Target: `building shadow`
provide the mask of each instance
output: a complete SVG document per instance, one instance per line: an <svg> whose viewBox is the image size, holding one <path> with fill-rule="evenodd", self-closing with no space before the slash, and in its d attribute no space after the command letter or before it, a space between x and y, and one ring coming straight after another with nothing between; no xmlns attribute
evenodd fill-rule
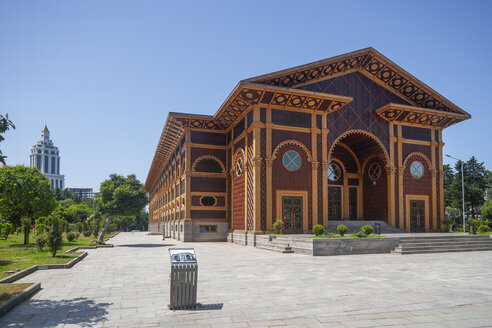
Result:
<svg viewBox="0 0 492 328"><path fill-rule="evenodd" d="M77 298L68 300L31 300L14 309L0 319L2 323L7 319L8 327L60 327L66 325L81 327L92 327L100 324L107 319L107 307L113 303L97 303L92 300L85 298Z"/></svg>
<svg viewBox="0 0 492 328"><path fill-rule="evenodd" d="M123 247L140 248L146 248L161 247L165 247L176 246L173 244L125 244L121 245L115 245L115 247Z"/></svg>

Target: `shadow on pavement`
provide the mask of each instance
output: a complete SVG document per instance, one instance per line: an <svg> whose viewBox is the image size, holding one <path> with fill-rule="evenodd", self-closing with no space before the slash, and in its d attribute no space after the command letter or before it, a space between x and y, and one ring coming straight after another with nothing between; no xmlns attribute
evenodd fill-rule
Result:
<svg viewBox="0 0 492 328"><path fill-rule="evenodd" d="M216 303L206 304L202 304L198 303L196 308L191 310L192 311L197 311L216 310L221 310L223 306L223 303Z"/></svg>
<svg viewBox="0 0 492 328"><path fill-rule="evenodd" d="M173 244L124 244L122 245L115 245L115 247L129 247L146 248L159 247L163 247L176 246Z"/></svg>
<svg viewBox="0 0 492 328"><path fill-rule="evenodd" d="M21 305L20 312L15 309L2 318L5 319L15 319L15 322L8 322L8 327L59 327L67 324L79 327L91 327L101 323L105 320L108 313L105 309L113 303L98 303L86 298L74 298L76 299L54 301L56 300L31 300Z"/></svg>

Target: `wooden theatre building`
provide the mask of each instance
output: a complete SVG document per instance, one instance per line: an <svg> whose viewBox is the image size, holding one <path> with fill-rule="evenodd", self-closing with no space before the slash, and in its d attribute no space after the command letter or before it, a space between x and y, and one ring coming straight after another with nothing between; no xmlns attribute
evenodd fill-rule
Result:
<svg viewBox="0 0 492 328"><path fill-rule="evenodd" d="M169 112L145 185L150 194L149 225L151 230L164 232L165 236L187 241L226 240L228 233L260 234L272 231L272 225L278 218L284 221L286 233L310 232L314 224L328 225L335 220L381 220L394 227L408 231L440 231L444 215L442 129L467 119L470 115L372 48L368 48L332 58L241 81L233 90L215 115L199 115Z"/></svg>

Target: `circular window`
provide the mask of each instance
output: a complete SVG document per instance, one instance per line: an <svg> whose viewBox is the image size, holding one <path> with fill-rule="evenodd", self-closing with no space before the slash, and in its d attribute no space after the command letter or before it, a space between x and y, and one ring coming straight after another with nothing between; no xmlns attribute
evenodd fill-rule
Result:
<svg viewBox="0 0 492 328"><path fill-rule="evenodd" d="M301 157L296 151L290 150L283 155L283 164L286 169L290 171L295 171L299 169L301 165Z"/></svg>
<svg viewBox="0 0 492 328"><path fill-rule="evenodd" d="M413 177L417 179L421 178L423 176L424 172L424 168L421 162L417 161L413 161L410 167L410 172Z"/></svg>
<svg viewBox="0 0 492 328"><path fill-rule="evenodd" d="M214 206L216 202L216 199L214 197L210 196L205 196L200 199L201 206Z"/></svg>
<svg viewBox="0 0 492 328"><path fill-rule="evenodd" d="M381 168L379 164L377 163L373 163L369 166L368 171L368 175L370 180L375 181L380 177L381 172Z"/></svg>
<svg viewBox="0 0 492 328"><path fill-rule="evenodd" d="M341 172L340 167L336 164L330 164L328 167L328 179L332 181L337 181L341 176Z"/></svg>
<svg viewBox="0 0 492 328"><path fill-rule="evenodd" d="M243 160L242 158L238 158L236 162L235 170L236 172L236 176L240 177L243 171L244 165Z"/></svg>

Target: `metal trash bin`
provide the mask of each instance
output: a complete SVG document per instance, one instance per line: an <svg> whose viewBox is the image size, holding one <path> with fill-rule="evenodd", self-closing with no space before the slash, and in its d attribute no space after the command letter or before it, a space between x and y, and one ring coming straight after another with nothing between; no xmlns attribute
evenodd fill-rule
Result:
<svg viewBox="0 0 492 328"><path fill-rule="evenodd" d="M381 222L377 221L374 224L374 234L380 235L381 233Z"/></svg>
<svg viewBox="0 0 492 328"><path fill-rule="evenodd" d="M170 248L169 250L171 263L170 282L170 302L169 306L171 310L196 308L197 302L197 279L198 267L195 253L193 248Z"/></svg>
<svg viewBox="0 0 492 328"><path fill-rule="evenodd" d="M475 234L475 225L473 221L468 221L469 227L469 234Z"/></svg>

